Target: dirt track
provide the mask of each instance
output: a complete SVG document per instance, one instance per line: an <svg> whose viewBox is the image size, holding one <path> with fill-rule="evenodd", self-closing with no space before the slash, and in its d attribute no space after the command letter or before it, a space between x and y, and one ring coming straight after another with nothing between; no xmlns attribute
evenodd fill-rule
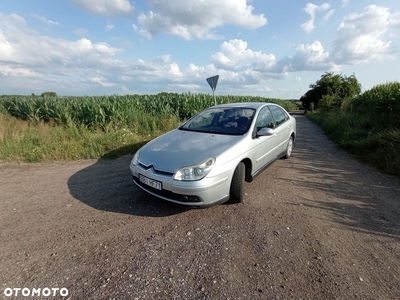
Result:
<svg viewBox="0 0 400 300"><path fill-rule="evenodd" d="M5 297L12 288L68 288L68 299L400 299L400 181L381 174L359 163L329 142L317 127L304 117L298 116L298 137L292 159L277 161L253 182L246 185L245 203L238 205L220 205L205 209L186 210L149 196L134 186L130 179L129 168L130 156L108 161L99 160L29 164L0 164L0 279L2 299L15 299L21 297ZM63 298L59 296L42 299Z"/></svg>

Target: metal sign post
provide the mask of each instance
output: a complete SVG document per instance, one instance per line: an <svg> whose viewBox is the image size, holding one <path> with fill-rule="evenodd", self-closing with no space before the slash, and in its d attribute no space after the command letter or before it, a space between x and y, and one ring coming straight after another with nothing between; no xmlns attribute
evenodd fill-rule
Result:
<svg viewBox="0 0 400 300"><path fill-rule="evenodd" d="M215 76L207 78L206 80L210 86L213 92L214 105L216 105L215 92L217 84L219 77L219 75L215 75Z"/></svg>

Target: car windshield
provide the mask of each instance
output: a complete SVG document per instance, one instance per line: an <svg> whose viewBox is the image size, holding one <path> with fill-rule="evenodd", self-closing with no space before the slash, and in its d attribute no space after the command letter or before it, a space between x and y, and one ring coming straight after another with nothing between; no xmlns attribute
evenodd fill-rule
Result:
<svg viewBox="0 0 400 300"><path fill-rule="evenodd" d="M214 108L210 108L203 111L193 117L180 127L181 130L184 130L217 134L241 135L247 132L251 124L255 111L254 109L248 108L227 107L221 108L216 107Z"/></svg>

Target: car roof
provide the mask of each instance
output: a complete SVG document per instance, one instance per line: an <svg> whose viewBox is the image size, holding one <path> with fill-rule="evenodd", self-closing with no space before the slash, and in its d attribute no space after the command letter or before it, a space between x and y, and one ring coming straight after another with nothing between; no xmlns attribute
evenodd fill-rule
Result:
<svg viewBox="0 0 400 300"><path fill-rule="evenodd" d="M276 105L275 103L263 102L239 102L235 103L232 103L220 104L212 107L217 108L249 108L258 109L268 104L268 105L272 104Z"/></svg>

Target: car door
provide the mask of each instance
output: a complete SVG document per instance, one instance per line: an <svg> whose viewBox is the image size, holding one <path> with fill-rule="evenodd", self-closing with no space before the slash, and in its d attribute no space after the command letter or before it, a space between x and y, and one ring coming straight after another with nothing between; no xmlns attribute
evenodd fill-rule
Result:
<svg viewBox="0 0 400 300"><path fill-rule="evenodd" d="M255 144L254 150L255 154L255 163L254 170L253 174L257 172L264 167L270 163L275 160L278 154L277 151L278 141L276 133L270 136L258 136L257 133L260 129L265 128L269 128L274 129L275 126L273 118L270 111L267 106L260 110L260 112L257 117L253 134L253 140Z"/></svg>
<svg viewBox="0 0 400 300"><path fill-rule="evenodd" d="M277 151L277 155L280 155L286 151L287 143L289 138L290 132L290 128L288 120L289 120L289 116L283 112L283 110L279 107L274 105L270 105L269 108L275 122L275 132L277 136L277 144L278 142Z"/></svg>

